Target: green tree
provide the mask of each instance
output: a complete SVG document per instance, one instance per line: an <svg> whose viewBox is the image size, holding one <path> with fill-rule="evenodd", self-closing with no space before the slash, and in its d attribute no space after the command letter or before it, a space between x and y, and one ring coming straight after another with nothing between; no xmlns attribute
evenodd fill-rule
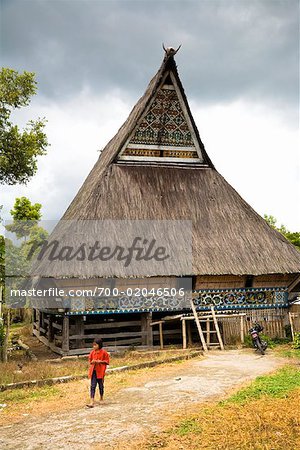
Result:
<svg viewBox="0 0 300 450"><path fill-rule="evenodd" d="M11 113L15 110L29 105L32 96L36 94L37 86L34 73L25 71L21 74L14 70L9 68L2 68L0 72L0 183L5 184L14 184L19 183L26 184L29 180L37 171L37 157L46 154L46 150L49 144L44 130L46 119L30 120L22 132L18 126L13 124L10 120Z"/></svg>
<svg viewBox="0 0 300 450"><path fill-rule="evenodd" d="M0 286L3 286L4 282L5 274L5 243L4 236L2 235L0 235ZM2 300L0 297L0 301Z"/></svg>
<svg viewBox="0 0 300 450"><path fill-rule="evenodd" d="M41 214L40 210L42 205L39 203L32 204L30 200L24 196L20 198L16 198L15 202L14 207L10 212L13 219L13 223L5 226L8 231L15 233L18 239L29 236L32 230L38 223L41 218Z"/></svg>
<svg viewBox="0 0 300 450"><path fill-rule="evenodd" d="M8 337L10 321L10 316L9 312L5 307L3 302L4 296L5 272L5 243L4 236L0 235L0 362L7 362L7 353Z"/></svg>
<svg viewBox="0 0 300 450"><path fill-rule="evenodd" d="M6 249L6 254L5 263L8 270L16 276L20 276L30 272L31 264L36 254L38 253L40 244L44 242L48 236L48 232L43 228L38 225L42 216L41 209L42 205L39 203L32 204L30 200L25 197L16 198L14 207L10 212L14 222L5 226L5 228L9 231L15 234L18 239L24 238L20 245L15 245L11 239L5 239Z"/></svg>
<svg viewBox="0 0 300 450"><path fill-rule="evenodd" d="M38 225L41 215L41 203L32 204L26 197L16 198L14 207L11 212L13 223L4 227L15 233L18 238L24 238L20 245L15 245L13 241L0 235L0 291L4 300L5 296L3 296L5 280L5 270L9 276L9 287L15 289L22 288L23 276L30 273L31 261L28 256L32 247L39 249L38 244L44 241L48 236L48 232ZM7 305L1 303L0 312L0 359L3 363L7 361L7 350L9 342L11 315L13 310ZM31 257L34 258L35 252Z"/></svg>
<svg viewBox="0 0 300 450"><path fill-rule="evenodd" d="M264 218L270 226L274 229L278 231L284 236L299 250L300 250L300 232L292 232L287 229L283 224L279 227L277 227L277 220L274 216L264 214Z"/></svg>

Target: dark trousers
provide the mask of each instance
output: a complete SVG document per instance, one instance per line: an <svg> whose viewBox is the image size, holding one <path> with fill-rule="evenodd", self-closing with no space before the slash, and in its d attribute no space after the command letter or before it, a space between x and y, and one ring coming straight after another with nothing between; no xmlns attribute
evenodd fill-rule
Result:
<svg viewBox="0 0 300 450"><path fill-rule="evenodd" d="M96 373L96 371L94 370L92 375L91 382L91 389L90 387L91 398L94 398L97 385L98 382L99 387L100 395L103 396L104 390L103 378L98 379Z"/></svg>

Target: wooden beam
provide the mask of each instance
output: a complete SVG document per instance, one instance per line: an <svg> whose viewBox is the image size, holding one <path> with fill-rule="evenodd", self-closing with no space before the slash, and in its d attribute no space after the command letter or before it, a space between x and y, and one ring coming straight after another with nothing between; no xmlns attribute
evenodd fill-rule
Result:
<svg viewBox="0 0 300 450"><path fill-rule="evenodd" d="M194 303L192 298L190 302L191 303L191 307L194 315L194 319L195 319L199 335L204 352L206 352L208 351L206 343L204 337L200 322L198 316Z"/></svg>
<svg viewBox="0 0 300 450"><path fill-rule="evenodd" d="M193 342L192 337L191 324L188 320L187 324L187 328L188 340L188 345L191 346Z"/></svg>
<svg viewBox="0 0 300 450"><path fill-rule="evenodd" d="M50 314L49 316L48 331L48 336L49 342L53 342L54 340L54 333L53 322L53 318Z"/></svg>
<svg viewBox="0 0 300 450"><path fill-rule="evenodd" d="M186 329L186 321L184 320L182 320L182 331L183 345L183 349L186 349L187 348L187 344Z"/></svg>
<svg viewBox="0 0 300 450"><path fill-rule="evenodd" d="M133 331L129 332L109 333L104 334L100 332L96 334L78 334L70 335L69 338L70 340L91 339L100 338L105 339L110 338L129 337L136 336L138 337L147 336L147 331Z"/></svg>
<svg viewBox="0 0 300 450"><path fill-rule="evenodd" d="M150 326L159 325L160 323L164 323L164 321L162 320L154 322L152 322L150 324Z"/></svg>
<svg viewBox="0 0 300 450"><path fill-rule="evenodd" d="M240 328L241 342L243 345L244 341L244 317L242 314L240 317Z"/></svg>
<svg viewBox="0 0 300 450"><path fill-rule="evenodd" d="M40 335L41 318L41 313L37 308L36 313L36 317L37 321L36 322L37 332L36 336L39 337Z"/></svg>
<svg viewBox="0 0 300 450"><path fill-rule="evenodd" d="M294 280L288 287L288 292L290 293L295 286L300 282L300 275L298 275Z"/></svg>
<svg viewBox="0 0 300 450"><path fill-rule="evenodd" d="M75 334L77 334L83 336L84 336L84 331L85 329L84 324L84 320L82 315L80 315L75 317ZM84 345L84 340L81 338L79 338L76 342L76 347L79 348L83 347Z"/></svg>
<svg viewBox="0 0 300 450"><path fill-rule="evenodd" d="M147 340L146 345L150 347L154 346L153 345L153 330L151 327L152 316L152 312L148 312L150 313L145 313L147 314L146 318L146 322Z"/></svg>
<svg viewBox="0 0 300 450"><path fill-rule="evenodd" d="M294 340L294 330L293 321L293 317L291 312L288 313L289 319L289 320L291 328L292 340Z"/></svg>
<svg viewBox="0 0 300 450"><path fill-rule="evenodd" d="M163 349L163 335L162 322L159 322L159 330L160 344L160 348Z"/></svg>
<svg viewBox="0 0 300 450"><path fill-rule="evenodd" d="M151 346L153 345L152 336L152 329L150 325L151 321L151 313L147 312L148 313L141 313L141 322L140 322L142 337L142 345L146 345Z"/></svg>
<svg viewBox="0 0 300 450"><path fill-rule="evenodd" d="M232 314L219 314L215 313L215 317L218 318L230 318L235 317L246 316L246 313ZM206 321L207 318L213 319L212 315L208 315L202 316L198 313L199 321L202 322ZM194 316L183 316L181 320L194 320Z"/></svg>
<svg viewBox="0 0 300 450"><path fill-rule="evenodd" d="M63 318L63 322L62 337L62 351L68 353L69 351L69 318L66 314Z"/></svg>
<svg viewBox="0 0 300 450"><path fill-rule="evenodd" d="M177 320L181 318L182 318L183 314L177 314L179 315L170 316L166 316L161 318L161 321L168 321Z"/></svg>
<svg viewBox="0 0 300 450"><path fill-rule="evenodd" d="M125 327L136 326L140 326L141 322L138 320L139 321L134 320L136 321L128 321L120 322L122 321L114 322L89 324L86 324L84 328L86 329L84 330L97 329L114 328ZM148 314L150 313L146 313L144 314Z"/></svg>

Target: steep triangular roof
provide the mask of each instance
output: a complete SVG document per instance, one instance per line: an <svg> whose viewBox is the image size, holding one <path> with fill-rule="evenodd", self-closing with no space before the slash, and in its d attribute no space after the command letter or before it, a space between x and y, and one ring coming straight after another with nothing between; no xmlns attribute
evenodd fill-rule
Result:
<svg viewBox="0 0 300 450"><path fill-rule="evenodd" d="M134 107L126 121L102 152L98 160L64 215L63 219L85 220L90 219L148 219L163 220L170 219L191 220L193 224L193 275L249 274L294 273L300 272L300 255L296 248L279 233L271 228L240 196L216 170L206 152L190 110L177 70L173 56L167 53L160 68L150 83L145 93ZM149 149L149 145L160 145L160 156L155 157L144 154L141 159L127 153L128 158L124 158L127 149L138 143L134 141L138 131L144 130L146 118L165 85L176 92L175 102L179 101L180 112L191 135L188 137L190 145L189 151L196 151L195 157L190 158L166 157L163 152L174 144L170 142L143 142L139 144L141 150ZM53 264L51 274L55 276L60 275ZM169 275L192 275L182 273L178 267L178 272ZM96 276L114 276L114 273L104 274L100 273ZM160 134L149 134L155 140ZM54 233L59 233L59 223ZM165 124L159 130L166 131Z"/></svg>
<svg viewBox="0 0 300 450"><path fill-rule="evenodd" d="M157 79L155 86L150 95L147 107L142 112L126 142L121 149L117 157L117 161L134 161L148 163L156 162L159 163L171 163L211 165L206 153L191 113L189 107L183 88L178 75L174 59L166 56L161 69L161 74Z"/></svg>

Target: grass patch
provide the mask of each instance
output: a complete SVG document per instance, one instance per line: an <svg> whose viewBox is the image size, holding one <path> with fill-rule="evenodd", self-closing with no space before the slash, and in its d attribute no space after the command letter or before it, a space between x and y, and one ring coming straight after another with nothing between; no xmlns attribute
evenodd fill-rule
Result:
<svg viewBox="0 0 300 450"><path fill-rule="evenodd" d="M70 375L79 375L87 373L88 367L87 361L81 360L74 361L62 361L57 364L52 364L48 362L25 362L21 372L19 371L16 362L12 362L1 364L0 377L0 384L6 384L23 381L27 381L41 379L45 379Z"/></svg>
<svg viewBox="0 0 300 450"><path fill-rule="evenodd" d="M284 357L300 359L300 349L291 349L289 350L282 350L280 351L280 355Z"/></svg>
<svg viewBox="0 0 300 450"><path fill-rule="evenodd" d="M300 349L294 349L289 346L288 348L278 349L277 350L279 356L287 358L296 359L300 359Z"/></svg>
<svg viewBox="0 0 300 450"><path fill-rule="evenodd" d="M0 403L26 403L29 401L38 401L38 400L52 397L60 393L59 389L54 386L46 386L42 387L21 389L11 390L13 391L7 391L0 393Z"/></svg>
<svg viewBox="0 0 300 450"><path fill-rule="evenodd" d="M22 330L24 327L24 323L20 322L21 323L11 323L10 326L10 331Z"/></svg>
<svg viewBox="0 0 300 450"><path fill-rule="evenodd" d="M191 433L200 433L202 430L201 424L198 422L197 417L193 417L185 420L176 428L176 432L179 436L183 436L187 435Z"/></svg>
<svg viewBox="0 0 300 450"><path fill-rule="evenodd" d="M223 405L230 403L246 403L250 400L254 399L258 399L264 396L279 398L287 397L288 393L293 390L300 387L300 370L293 366L285 366L277 371L276 374L257 377L249 386L239 391L228 399L219 403Z"/></svg>

